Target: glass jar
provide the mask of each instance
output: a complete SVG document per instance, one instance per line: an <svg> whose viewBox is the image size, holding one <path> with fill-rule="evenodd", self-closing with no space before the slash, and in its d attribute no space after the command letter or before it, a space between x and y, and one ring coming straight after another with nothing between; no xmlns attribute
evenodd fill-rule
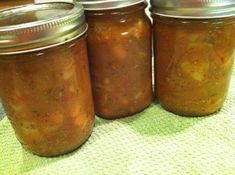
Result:
<svg viewBox="0 0 235 175"><path fill-rule="evenodd" d="M174 113L187 116L201 116L210 114L219 110L222 106L227 96L234 58L235 40L235 19L234 2L227 6L221 6L225 4L218 1L212 5L212 2L198 3L194 1L182 0L171 4L166 1L158 1L152 0L152 6L151 10L154 23L153 31L154 35L154 40L156 83L155 87L157 99L164 108ZM233 11L231 10L233 6Z"/></svg>
<svg viewBox="0 0 235 175"><path fill-rule="evenodd" d="M142 0L114 1L80 1L84 6L88 24L89 25L88 34L88 49L90 66L92 81L94 99L96 114L104 118L111 119L125 117L140 112L151 104L152 100L151 49L151 22L145 13L146 3Z"/></svg>
<svg viewBox="0 0 235 175"><path fill-rule="evenodd" d="M82 6L68 3L44 3L25 6L1 12L0 27L0 98L9 119L15 131L18 140L26 147L34 153L43 156L53 156L70 152L84 143L90 135L94 124L94 110L91 89L86 43L86 35L87 27Z"/></svg>

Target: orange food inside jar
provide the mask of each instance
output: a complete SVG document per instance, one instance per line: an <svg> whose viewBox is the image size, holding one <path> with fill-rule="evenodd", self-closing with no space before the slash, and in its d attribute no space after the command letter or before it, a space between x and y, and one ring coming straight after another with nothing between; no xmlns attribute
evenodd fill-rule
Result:
<svg viewBox="0 0 235 175"><path fill-rule="evenodd" d="M94 109L90 82L90 78L86 44L86 34L79 34L66 41L60 42L53 45L48 45L43 48L37 48L27 50L29 46L23 46L13 52L12 48L7 50L4 54L0 54L0 93L1 101L18 139L24 146L34 153L43 156L54 156L72 151L84 143L90 135L94 124ZM54 6L60 5L60 8L64 7L71 8L82 8L76 7L72 4L55 3ZM40 10L40 5L36 5L35 9ZM80 29L75 26L76 31ZM2 47L4 51L7 49Z"/></svg>
<svg viewBox="0 0 235 175"><path fill-rule="evenodd" d="M213 113L219 110L222 106L227 96L234 58L235 40L235 18L207 19L180 19L153 15L154 25L154 42L156 78L156 85L155 87L157 99L164 108L174 113L189 116L201 116Z"/></svg>
<svg viewBox="0 0 235 175"><path fill-rule="evenodd" d="M92 83L95 107L96 114L103 118L112 119L124 117L134 114L141 111L150 105L152 101L151 51L151 23L145 13L146 4L142 2L138 4L123 8L119 8L110 10L90 10L85 8L87 20L89 26L88 33L88 49Z"/></svg>
<svg viewBox="0 0 235 175"><path fill-rule="evenodd" d="M1 0L0 3L0 10L3 9L17 6L22 5L34 3L34 0Z"/></svg>

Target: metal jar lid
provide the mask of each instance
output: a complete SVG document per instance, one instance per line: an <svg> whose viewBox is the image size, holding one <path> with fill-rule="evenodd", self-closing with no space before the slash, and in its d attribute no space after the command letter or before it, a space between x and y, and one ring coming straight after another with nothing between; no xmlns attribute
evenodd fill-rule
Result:
<svg viewBox="0 0 235 175"><path fill-rule="evenodd" d="M152 14L164 16L169 17L181 18L196 19L203 19L222 18L235 16L235 0L150 0L151 4L151 10Z"/></svg>
<svg viewBox="0 0 235 175"><path fill-rule="evenodd" d="M62 44L80 36L84 34L87 30L87 25L85 22L84 10L82 6L78 4L69 3L61 2L55 2L53 3L46 3L32 4L24 6L20 6L13 8L7 9L0 11L0 55L23 53L26 52L39 50Z"/></svg>
<svg viewBox="0 0 235 175"><path fill-rule="evenodd" d="M146 2L145 0L74 0L77 2L83 5L85 10L93 11L100 10L109 10L122 8L127 7L141 3Z"/></svg>

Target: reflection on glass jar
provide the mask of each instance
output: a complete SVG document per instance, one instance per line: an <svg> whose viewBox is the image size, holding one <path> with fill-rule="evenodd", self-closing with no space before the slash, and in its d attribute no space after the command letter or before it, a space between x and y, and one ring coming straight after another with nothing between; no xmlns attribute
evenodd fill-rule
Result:
<svg viewBox="0 0 235 175"><path fill-rule="evenodd" d="M187 19L183 16L180 18L174 18L169 16L165 17L160 14L156 14L153 8L154 32L154 42L156 78L156 89L157 99L164 108L174 113L189 116L198 116L207 115L215 112L221 108L227 96L234 58L235 40L235 18L231 17L210 19Z"/></svg>
<svg viewBox="0 0 235 175"><path fill-rule="evenodd" d="M125 117L141 111L151 104L152 98L151 61L151 23L145 13L146 4L142 1L134 5L128 1L126 1L128 7L119 8L111 3L104 2L103 6L101 1L94 1L98 8L92 8L84 2L87 19L89 25L88 34L88 46L90 66L95 104L96 114L102 117L110 119ZM119 7L122 7L122 1ZM105 10L101 7L106 7Z"/></svg>
<svg viewBox="0 0 235 175"><path fill-rule="evenodd" d="M73 22L70 23L71 28L63 34L59 33L55 33L55 38L51 37L47 38L48 34L43 31L24 29L27 36L31 36L19 43L10 42L11 47L7 47L3 43L0 47L1 52L0 57L0 95L4 108L20 142L35 154L46 156L53 156L69 152L80 146L88 137L91 133L94 123L94 110L91 89L85 34L87 26L84 22L84 16L82 20L78 15ZM34 5L29 8L38 11L43 11L50 7L51 13L55 7L56 11L61 10L60 14L63 14L64 8L71 9L72 13L83 14L82 7L71 4L57 3L52 4L48 3L43 5ZM45 30L50 33L50 28L55 32L61 25L55 26L60 18L56 12L52 17L55 21L54 26ZM17 29L18 32L12 31L12 36L25 37L16 35L23 29ZM22 7L18 11L23 11L22 15L29 12ZM40 25L31 26L32 23L21 23L35 28ZM39 38L44 37L45 41L35 39L40 32ZM78 27L74 22L79 20L82 25ZM4 33L3 28L0 28L0 34ZM76 31L73 36L70 31ZM39 22L41 17L36 15ZM15 24L10 25L17 28ZM35 40L34 44L30 43ZM68 35L64 34L68 31ZM5 41L2 37L1 41Z"/></svg>

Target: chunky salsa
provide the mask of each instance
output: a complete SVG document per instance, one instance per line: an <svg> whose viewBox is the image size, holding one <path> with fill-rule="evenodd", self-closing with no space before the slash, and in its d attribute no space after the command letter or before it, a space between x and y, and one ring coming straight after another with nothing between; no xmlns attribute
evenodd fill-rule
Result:
<svg viewBox="0 0 235 175"><path fill-rule="evenodd" d="M94 122L94 113L92 96L90 82L85 37L80 38L63 45L40 51L23 54L0 56L0 97L6 112L16 133L18 140L30 150L36 154L44 156L53 156L69 152L75 149L85 141L91 133Z"/></svg>
<svg viewBox="0 0 235 175"><path fill-rule="evenodd" d="M145 4L139 4L139 5L116 10L96 11L87 11L86 13L89 26L88 35L88 47L94 98L96 112L99 116L110 119L124 117L138 112L144 109L151 103L152 99L151 56L151 24L144 12Z"/></svg>
<svg viewBox="0 0 235 175"><path fill-rule="evenodd" d="M235 41L235 19L229 19L193 20L166 18L167 17L154 16L154 26L155 54L156 84L156 88L157 98L164 108L178 114L190 116L198 116L210 114L220 109L227 96L234 57Z"/></svg>

